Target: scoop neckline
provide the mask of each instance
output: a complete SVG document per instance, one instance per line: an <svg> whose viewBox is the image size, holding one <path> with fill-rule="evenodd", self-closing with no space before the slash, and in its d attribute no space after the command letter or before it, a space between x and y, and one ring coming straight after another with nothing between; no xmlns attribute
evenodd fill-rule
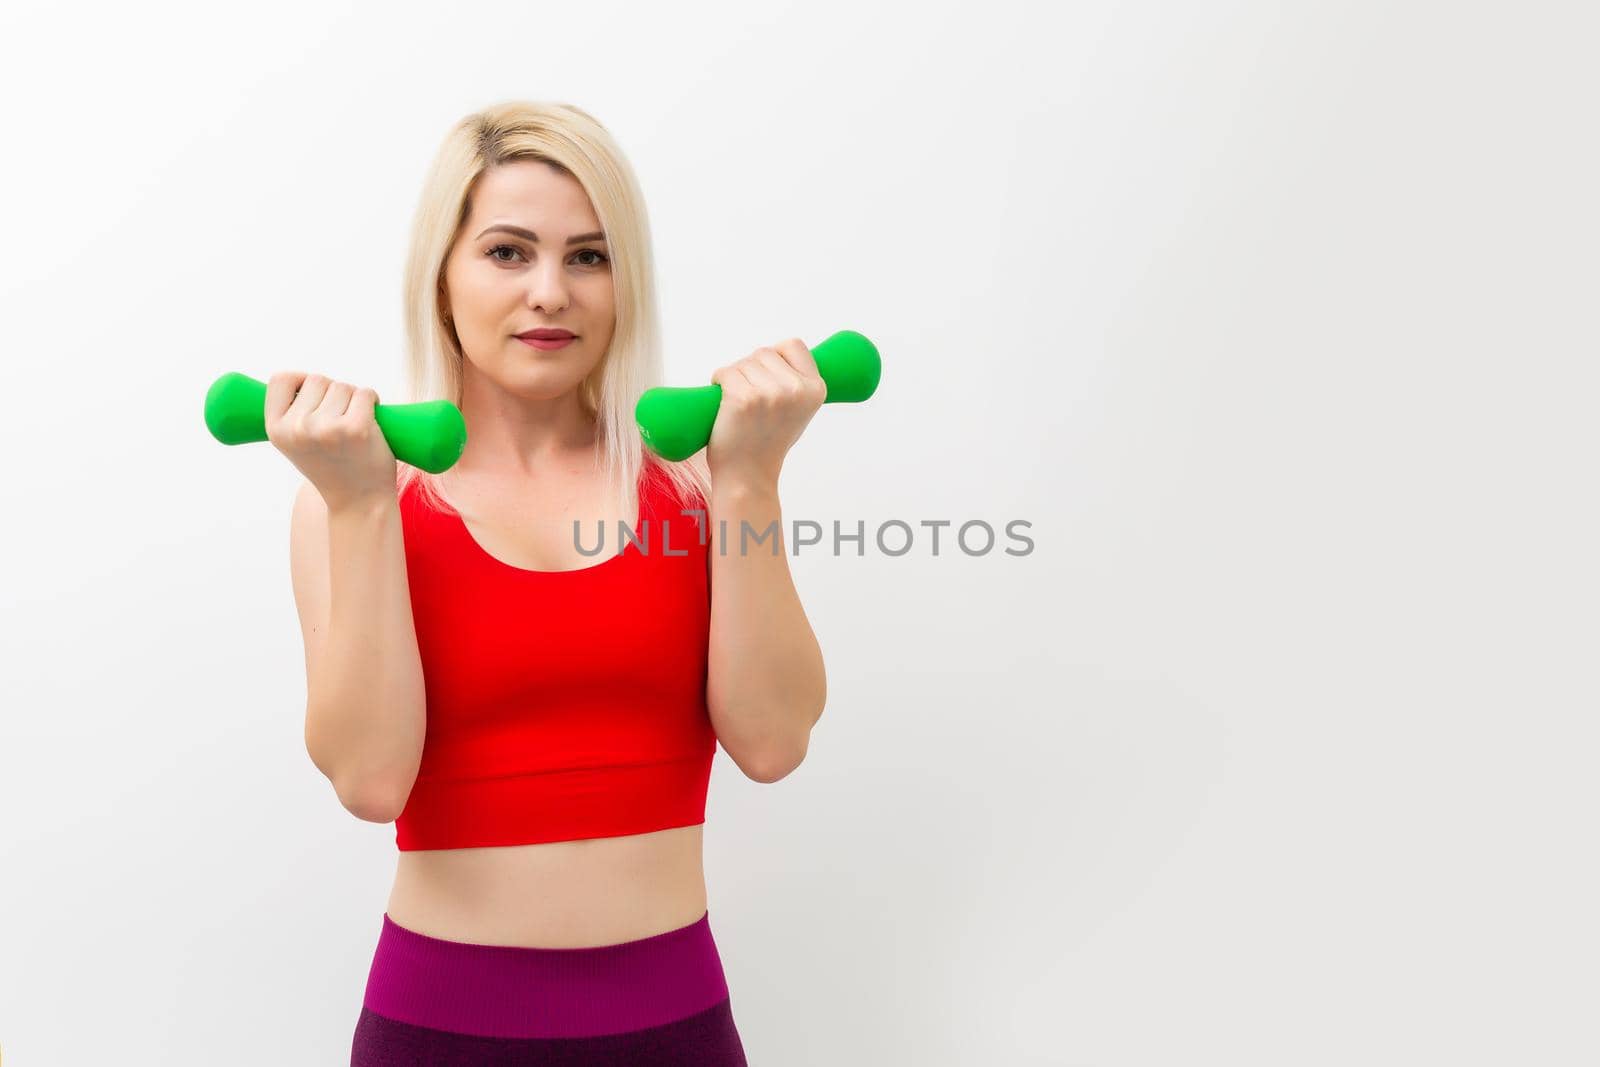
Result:
<svg viewBox="0 0 1600 1067"><path fill-rule="evenodd" d="M627 547L600 562L581 567L561 570L544 570L527 568L502 560L483 547L472 533L461 514L454 504L450 504L449 509L453 525L465 539L476 554L499 568L522 575L537 576L560 576L586 574L623 562L627 554ZM641 476L636 486L637 513L633 529L635 535L642 532L645 515L645 477Z"/></svg>

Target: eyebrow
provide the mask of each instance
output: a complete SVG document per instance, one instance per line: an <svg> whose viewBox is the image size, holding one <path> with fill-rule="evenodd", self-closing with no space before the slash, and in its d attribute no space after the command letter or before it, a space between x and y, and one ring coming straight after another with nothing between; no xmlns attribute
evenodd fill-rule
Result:
<svg viewBox="0 0 1600 1067"><path fill-rule="evenodd" d="M497 224L488 227L479 233L475 239L480 239L487 234L498 231L509 233L535 243L540 240L533 231L521 227L508 224ZM571 245L592 240L605 241L605 234L601 231L593 231L568 238L566 244Z"/></svg>

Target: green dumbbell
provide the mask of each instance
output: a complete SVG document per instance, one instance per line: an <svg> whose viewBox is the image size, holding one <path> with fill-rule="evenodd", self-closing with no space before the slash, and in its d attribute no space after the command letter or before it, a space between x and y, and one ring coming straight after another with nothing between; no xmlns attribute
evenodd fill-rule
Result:
<svg viewBox="0 0 1600 1067"><path fill-rule="evenodd" d="M466 427L460 410L447 399L407 404L375 404L373 417L396 459L434 474L444 472L460 458L466 442ZM232 445L268 440L265 422L266 383L235 371L220 376L206 393L205 422L213 437L223 444Z"/></svg>
<svg viewBox="0 0 1600 1067"><path fill-rule="evenodd" d="M708 443L723 394L720 384L692 387L657 387L646 390L636 403L635 418L645 444L662 457L675 462L686 459ZM846 330L837 332L810 349L820 375L828 387L825 402L859 402L868 399L877 388L881 373L880 353L869 339L856 331Z"/></svg>

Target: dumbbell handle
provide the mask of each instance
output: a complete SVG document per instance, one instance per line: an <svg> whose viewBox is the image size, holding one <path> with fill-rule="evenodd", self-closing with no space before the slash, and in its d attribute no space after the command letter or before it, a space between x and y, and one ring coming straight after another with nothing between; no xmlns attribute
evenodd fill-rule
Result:
<svg viewBox="0 0 1600 1067"><path fill-rule="evenodd" d="M373 417L396 459L437 475L459 460L466 442L465 422L459 409L447 399L405 404L375 404ZM221 375L208 390L205 402L205 422L213 437L223 444L232 445L268 440L265 421L267 383L235 371Z"/></svg>
<svg viewBox="0 0 1600 1067"><path fill-rule="evenodd" d="M635 416L643 440L654 452L671 461L685 460L708 443L722 397L720 383L693 387L658 387L645 390L636 405ZM810 349L820 375L828 387L824 403L861 402L872 396L881 377L881 361L874 343L858 332L846 330L833 334Z"/></svg>

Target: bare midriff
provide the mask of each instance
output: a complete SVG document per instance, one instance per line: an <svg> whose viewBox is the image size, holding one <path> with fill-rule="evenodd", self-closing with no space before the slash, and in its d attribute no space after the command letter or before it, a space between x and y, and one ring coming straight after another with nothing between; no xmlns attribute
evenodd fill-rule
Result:
<svg viewBox="0 0 1600 1067"><path fill-rule="evenodd" d="M387 913L394 923L424 935L466 943L556 948L590 947L631 941L694 924L708 911L703 862L703 825L693 825L634 835L513 846L401 851Z"/></svg>

